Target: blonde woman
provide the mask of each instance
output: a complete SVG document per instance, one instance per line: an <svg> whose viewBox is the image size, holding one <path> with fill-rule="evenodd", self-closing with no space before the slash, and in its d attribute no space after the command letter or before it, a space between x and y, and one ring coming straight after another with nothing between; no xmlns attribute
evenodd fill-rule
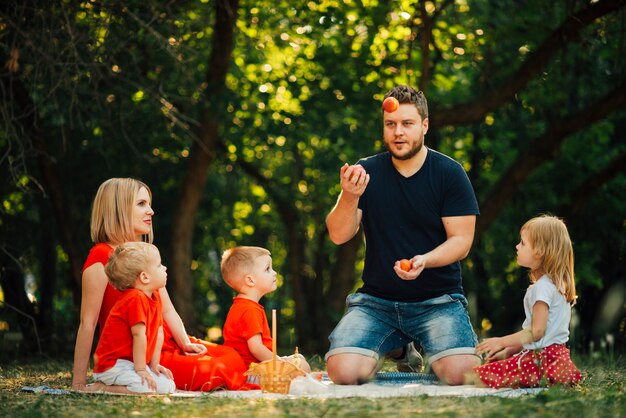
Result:
<svg viewBox="0 0 626 418"><path fill-rule="evenodd" d="M80 321L75 346L72 387L79 391L91 391L103 389L101 384L87 384L87 375L91 351L97 327L102 333L108 313L122 294L110 284L104 270L111 254L118 245L127 242L138 241L153 242L152 219L154 212L151 206L152 196L150 189L144 182L130 178L112 178L101 184L94 199L91 220L91 237L94 244L83 267ZM242 359L233 349L194 338L187 335L182 321L175 309L165 288L160 288L164 326L164 341L161 354L161 364L172 371L177 388L185 390L209 390L219 387L238 389L245 384L245 366Z"/></svg>
<svg viewBox="0 0 626 418"><path fill-rule="evenodd" d="M567 229L563 221L553 216L543 215L527 221L520 230L520 242L516 245L518 266L529 268L530 284L524 298L525 321L522 326L522 330L508 336L486 339L477 345L476 352L487 360L487 364L474 368L474 382L495 388L505 387L532 387L557 384L572 385L581 381L581 373L572 362L566 344L569 338L569 324L571 316L571 308L576 300L573 248Z"/></svg>

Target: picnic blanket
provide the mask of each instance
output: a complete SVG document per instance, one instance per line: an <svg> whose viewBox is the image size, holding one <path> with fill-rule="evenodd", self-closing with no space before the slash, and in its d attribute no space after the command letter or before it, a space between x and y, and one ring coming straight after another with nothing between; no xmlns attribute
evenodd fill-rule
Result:
<svg viewBox="0 0 626 418"><path fill-rule="evenodd" d="M289 394L264 393L260 390L244 391L218 391L212 392L207 396L234 398L310 398L336 398L359 397L375 398L424 396L442 396L465 397L485 396L516 397L524 395L535 395L545 388L520 389L504 388L500 389L484 388L479 388L473 385L453 386L442 385L438 383L437 378L431 374L394 372L381 372L369 383L358 385L334 385L324 373L321 381L314 378L309 375L295 378L291 383Z"/></svg>
<svg viewBox="0 0 626 418"><path fill-rule="evenodd" d="M482 396L515 397L525 395L535 395L546 388L519 389L505 388L500 389L480 388L472 385L456 386L448 386L439 384L435 376L431 374L392 372L380 372L370 383L359 385L335 385L328 378L327 374L323 373L316 378L310 375L295 378L291 384L289 394L266 393L260 390L237 391L221 390L210 392L194 392L178 390L171 394L165 395L148 395L152 396L191 397L201 397L205 396L214 397L255 399L272 398L287 399L310 398L336 398L359 397L375 398L396 397L427 396L471 397ZM77 394L84 393L45 386L24 386L21 391L34 393L56 395ZM88 394L103 394L120 396L120 394L100 392Z"/></svg>
<svg viewBox="0 0 626 418"><path fill-rule="evenodd" d="M21 391L31 393L53 395L102 395L125 396L161 396L184 397L199 397L206 396L206 392L197 392L177 390L173 393L167 395L153 394L141 394L133 395L118 393L99 391L89 392L85 392L55 388L45 385L38 386L25 386L21 388Z"/></svg>

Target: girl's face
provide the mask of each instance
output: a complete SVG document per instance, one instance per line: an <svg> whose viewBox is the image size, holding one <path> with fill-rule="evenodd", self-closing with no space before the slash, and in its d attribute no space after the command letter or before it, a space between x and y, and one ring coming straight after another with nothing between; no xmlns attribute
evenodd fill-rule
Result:
<svg viewBox="0 0 626 418"><path fill-rule="evenodd" d="M141 187L137 193L133 210L133 229L138 241L140 240L142 235L149 234L152 229L152 216L155 214L151 207L151 200L148 191L145 187Z"/></svg>
<svg viewBox="0 0 626 418"><path fill-rule="evenodd" d="M520 234L520 242L516 245L517 255L517 261L519 266L524 267L530 268L532 270L536 270L540 265L541 259L536 254L533 247L528 240L528 235L526 230L522 230Z"/></svg>

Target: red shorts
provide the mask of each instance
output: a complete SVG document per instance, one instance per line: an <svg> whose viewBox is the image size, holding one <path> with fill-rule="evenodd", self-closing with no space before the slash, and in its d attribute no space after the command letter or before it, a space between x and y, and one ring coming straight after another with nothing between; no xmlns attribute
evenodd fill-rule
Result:
<svg viewBox="0 0 626 418"><path fill-rule="evenodd" d="M564 344L554 344L542 349L530 350L523 350L519 353L504 360L489 363L473 368L483 383L493 388L510 387L514 388L525 387L551 386L556 384L571 385L577 384L581 379L581 373L571 360L569 351Z"/></svg>

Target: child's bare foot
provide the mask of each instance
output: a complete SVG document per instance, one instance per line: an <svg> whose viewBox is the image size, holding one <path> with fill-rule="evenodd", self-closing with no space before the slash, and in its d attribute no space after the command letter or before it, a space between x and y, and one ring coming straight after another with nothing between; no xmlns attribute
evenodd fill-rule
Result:
<svg viewBox="0 0 626 418"><path fill-rule="evenodd" d="M475 385L475 386L480 388L484 388L488 387L479 377L477 373L473 371L472 371L465 374L464 383L466 385Z"/></svg>
<svg viewBox="0 0 626 418"><path fill-rule="evenodd" d="M78 392L90 392L88 393L103 391L106 386L104 383L100 382L93 382L95 383L88 384L84 386L81 390L78 390Z"/></svg>
<svg viewBox="0 0 626 418"><path fill-rule="evenodd" d="M84 390L80 392L93 393L110 393L132 395L139 395L142 393L133 392L129 390L126 386L112 385L107 385L101 382L94 382L94 383L86 385Z"/></svg>

